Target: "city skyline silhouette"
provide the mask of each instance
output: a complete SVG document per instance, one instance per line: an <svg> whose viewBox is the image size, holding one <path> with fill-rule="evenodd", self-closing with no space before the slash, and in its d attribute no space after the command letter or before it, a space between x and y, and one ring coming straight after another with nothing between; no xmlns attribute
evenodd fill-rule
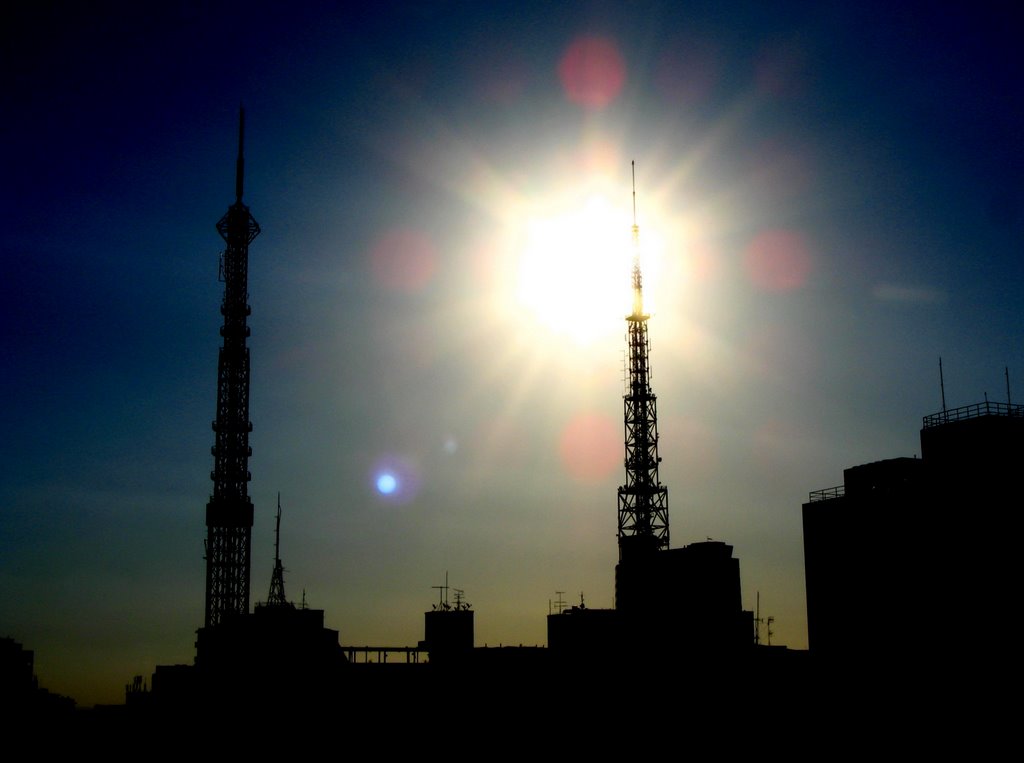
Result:
<svg viewBox="0 0 1024 763"><path fill-rule="evenodd" d="M216 221L232 198L238 101L246 103L246 199L264 230L250 252L253 531L251 601L264 598L273 568L276 494L287 508L280 539L292 600L302 590L343 643L415 644L444 570L474 603L476 644L545 644L548 603L558 590L597 609L613 607L617 486L622 484L622 355L628 299L630 159L637 160L639 222L651 245L651 371L659 398L661 477L672 489L673 547L712 539L732 545L742 568L742 608L772 614L775 643L807 648L801 504L852 465L917 453L920 417L940 410L937 359L943 356L949 407L1005 399L1004 366L1014 400L1024 369L1021 345L1021 63L1001 12L958 9L923 18L908 11L695 6L684 11L653 5L626 10L499 4L484 10L390 6L373 15L298 8L236 18L224 8L88 12L56 5L20 10L4 33L11 81L6 93L3 343L5 360L0 632L34 651L40 684L86 705L123 702L125 681L158 665L191 662L203 616L205 504L209 501L220 299ZM623 289L604 298L607 253L621 245ZM886 639L885 623L868 623L873 639ZM574 293L603 295L595 308Z"/></svg>

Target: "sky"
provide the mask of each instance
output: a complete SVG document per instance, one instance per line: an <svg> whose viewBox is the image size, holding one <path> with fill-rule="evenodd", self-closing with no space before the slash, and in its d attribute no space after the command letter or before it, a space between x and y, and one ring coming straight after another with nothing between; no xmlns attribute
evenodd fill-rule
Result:
<svg viewBox="0 0 1024 763"><path fill-rule="evenodd" d="M730 543L741 565L743 606L774 618L772 643L807 648L800 506L810 491L840 484L845 467L919 452L920 417L941 409L940 356L948 407L1008 398L1024 399L1022 58L1009 3L495 3L383 3L353 11L332 3L32 3L2 11L0 368L0 632L34 650L39 683L84 705L122 702L124 684L160 664L190 663L203 614L205 507L210 495L220 297L218 220L233 201L238 105L246 106L246 201L263 231L250 247L252 475L252 601L266 599L273 562L277 494L283 507L281 547L288 598L322 609L344 645L415 645L445 575L475 609L476 644L545 644L545 618L559 590L566 602L613 607L617 487L623 483L622 401L634 163L663 482L668 488L672 547L710 538ZM857 620L850 621L868 640L885 642L886 623Z"/></svg>

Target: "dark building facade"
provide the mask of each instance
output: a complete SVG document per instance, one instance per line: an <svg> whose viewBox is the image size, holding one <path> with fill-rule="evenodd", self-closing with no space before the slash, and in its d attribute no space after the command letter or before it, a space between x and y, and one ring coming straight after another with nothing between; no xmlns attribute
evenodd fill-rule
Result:
<svg viewBox="0 0 1024 763"><path fill-rule="evenodd" d="M474 613L470 608L458 608L438 609L424 613L425 635L421 646L430 653L432 659L458 657L474 649Z"/></svg>
<svg viewBox="0 0 1024 763"><path fill-rule="evenodd" d="M591 658L616 654L622 648L656 650L666 660L693 663L697 656L732 655L754 648L753 613L742 608L739 560L733 557L733 547L720 541L707 541L622 559L616 567L616 609L598 610L575 607L548 616L548 645L558 655Z"/></svg>
<svg viewBox="0 0 1024 763"><path fill-rule="evenodd" d="M628 621L627 629L648 643L706 652L732 650L753 646L753 614L742 607L739 560L733 557L733 547L720 541L706 541L621 561L616 568L616 607Z"/></svg>
<svg viewBox="0 0 1024 763"><path fill-rule="evenodd" d="M10 637L0 637L0 715L6 722L28 718L39 719L53 719L67 716L74 711L75 703L73 699L55 694L39 686L34 671L34 651L24 648L22 644ZM15 726L10 726L10 734L3 735L10 740L16 739Z"/></svg>
<svg viewBox="0 0 1024 763"><path fill-rule="evenodd" d="M1012 600L1016 551L1005 531L1021 503L1017 481L1024 465L1024 406L989 402L944 411L924 418L921 433L921 458L895 458L845 469L843 485L812 492L803 507L803 521L809 648L813 658L851 666L864 663L930 672L950 664L953 653L959 666L1002 658L1010 648L1005 608Z"/></svg>

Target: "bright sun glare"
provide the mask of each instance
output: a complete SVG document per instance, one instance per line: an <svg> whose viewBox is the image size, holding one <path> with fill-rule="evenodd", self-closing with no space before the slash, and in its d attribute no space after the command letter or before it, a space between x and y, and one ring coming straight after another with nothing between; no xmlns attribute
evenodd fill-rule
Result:
<svg viewBox="0 0 1024 763"><path fill-rule="evenodd" d="M609 337L620 338L624 328L623 320L631 305L630 276L633 254L631 235L632 213L628 206L612 204L605 196L593 195L575 208L545 216L535 215L525 222L524 244L519 256L515 288L515 298L541 326L580 345L589 345ZM656 241L641 229L642 265L645 278L645 306L650 310L647 285L657 271Z"/></svg>

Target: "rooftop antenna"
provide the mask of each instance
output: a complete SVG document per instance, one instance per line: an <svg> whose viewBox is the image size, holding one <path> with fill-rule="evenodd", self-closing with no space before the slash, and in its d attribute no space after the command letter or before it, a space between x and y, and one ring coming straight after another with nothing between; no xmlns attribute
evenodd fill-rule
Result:
<svg viewBox="0 0 1024 763"><path fill-rule="evenodd" d="M632 184L632 193L633 215L633 227L635 232L638 232L636 209L635 171L635 160L631 160Z"/></svg>
<svg viewBox="0 0 1024 763"><path fill-rule="evenodd" d="M280 499L280 492L277 493L277 511L276 516L275 539L275 560L280 560L279 551L279 541L281 518L282 513Z"/></svg>
<svg viewBox="0 0 1024 763"><path fill-rule="evenodd" d="M637 222L636 205L635 174L635 160L631 160L632 186L633 224L631 229L633 248L632 280L633 292L633 316L643 316L642 287L642 277L640 265L639 234L639 227Z"/></svg>
<svg viewBox="0 0 1024 763"><path fill-rule="evenodd" d="M563 591L556 591L556 599L555 603L556 609L556 613L560 614L564 611L565 607L565 602L562 597L565 592Z"/></svg>
<svg viewBox="0 0 1024 763"><path fill-rule="evenodd" d="M755 623L755 645L760 645L760 629L762 622L759 611L760 607L760 594L758 590L756 597L756 603L754 623Z"/></svg>
<svg viewBox="0 0 1024 763"><path fill-rule="evenodd" d="M945 397L944 390L944 380L943 376L942 359L940 355L939 360L940 386L942 405L942 410L944 414L947 410Z"/></svg>
<svg viewBox="0 0 1024 763"><path fill-rule="evenodd" d="M1008 370L1008 366L1004 366L1004 370L1006 382L1007 402L1008 406L1012 406L1010 390L1010 383Z"/></svg>
<svg viewBox="0 0 1024 763"><path fill-rule="evenodd" d="M279 553L280 528L282 511L281 513L280 493L278 492L275 537L275 565L272 575L268 597L268 605L285 605L288 603L285 595L284 582L284 570Z"/></svg>
<svg viewBox="0 0 1024 763"><path fill-rule="evenodd" d="M430 586L435 589L439 589L439 603L437 607L438 610L447 610L450 608L448 602L448 592L449 588L448 583L448 572L446 569L445 578L445 584L442 586Z"/></svg>
<svg viewBox="0 0 1024 763"><path fill-rule="evenodd" d="M244 106L240 103L239 120L239 129L238 154L236 162L236 202L241 203L243 193L244 177L244 123L245 117Z"/></svg>
<svg viewBox="0 0 1024 763"><path fill-rule="evenodd" d="M638 269L638 252L639 230L637 222L636 203L635 174L635 160L631 160L632 190L632 207L633 215L632 236L634 248L634 267ZM622 357L623 379L623 384L624 390L628 390L628 377L627 352L623 351ZM643 312L636 309L636 298L634 295L634 313Z"/></svg>

